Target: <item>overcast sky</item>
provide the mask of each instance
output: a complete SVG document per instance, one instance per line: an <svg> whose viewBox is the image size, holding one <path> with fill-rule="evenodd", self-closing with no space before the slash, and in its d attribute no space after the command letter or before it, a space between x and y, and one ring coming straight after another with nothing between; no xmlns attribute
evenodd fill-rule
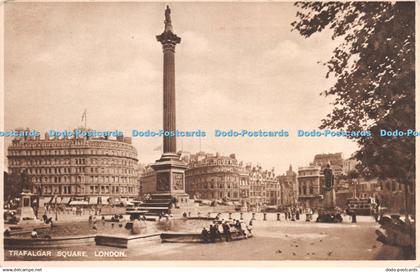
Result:
<svg viewBox="0 0 420 272"><path fill-rule="evenodd" d="M316 129L331 108L329 99L318 94L334 82L325 79L326 68L317 62L328 60L336 44L326 32L304 40L296 31L291 31L291 23L295 18L297 8L290 3L172 3L171 7L174 32L183 39L176 47L176 68L177 128L181 130L205 129L209 135L201 140L201 151L226 153L236 153L240 160L261 164L265 168L275 167L278 174L283 173L291 162L294 167L307 165L316 153L343 152L346 158L356 150L356 144L346 139L314 138L298 138L294 136L296 129ZM88 127L99 130L121 129L129 136L132 129L160 129L162 124L162 48L154 37L163 31L165 3L19 3L7 2L5 8L5 129L28 127L44 131L51 129L71 129L82 125L81 118L85 107L88 113ZM291 135L287 138L213 138L213 129L245 129L288 130ZM152 163L161 156L159 151L153 150L161 144L162 138L134 138L133 143L138 150L140 163ZM199 151L200 146L198 138L178 139L178 148L191 152Z"/></svg>

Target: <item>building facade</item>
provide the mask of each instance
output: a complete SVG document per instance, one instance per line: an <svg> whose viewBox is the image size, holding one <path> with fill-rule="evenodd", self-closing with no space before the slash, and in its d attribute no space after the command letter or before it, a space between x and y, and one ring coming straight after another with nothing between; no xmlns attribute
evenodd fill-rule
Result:
<svg viewBox="0 0 420 272"><path fill-rule="evenodd" d="M190 198L214 201L227 201L239 203L248 210L256 211L260 211L269 206L278 206L290 205L298 201L296 173L290 168L284 176L284 181L275 174L274 169L268 170L264 170L259 166L254 166L238 161L235 154L227 156L202 152L197 152L199 153L182 156L182 158L188 165L185 175L186 181L186 192ZM141 181L140 195L150 194L156 191L156 177L153 169L146 167L140 179ZM289 199L285 202L283 198Z"/></svg>
<svg viewBox="0 0 420 272"><path fill-rule="evenodd" d="M265 170L263 176L265 180L266 184L266 194L267 198L266 200L266 204L272 206L277 206L281 205L281 188L279 180L276 176L273 168L271 171Z"/></svg>
<svg viewBox="0 0 420 272"><path fill-rule="evenodd" d="M97 197L101 196L105 198L114 197L137 197L139 193L139 185L137 163L137 151L131 144L131 138L121 136L114 140L107 138L50 138L46 135L45 139L31 137L27 138L20 137L13 139L11 144L8 148L8 166L10 175L20 175L24 173L33 185L34 192L42 196L73 197Z"/></svg>
<svg viewBox="0 0 420 272"><path fill-rule="evenodd" d="M186 191L190 196L192 198L196 198L212 200L219 200L240 201L241 195L244 191L240 187L241 181L244 182L241 166L236 159L235 153L228 156L222 156L218 154L214 155L200 152L194 155L191 155L188 168L185 173L186 181Z"/></svg>
<svg viewBox="0 0 420 272"><path fill-rule="evenodd" d="M141 175L140 178L140 191L139 189L140 198L143 199L146 195L150 195L151 194L156 193L156 174L154 170L149 166L151 165L147 165L143 170Z"/></svg>
<svg viewBox="0 0 420 272"><path fill-rule="evenodd" d="M250 167L249 176L249 195L248 202L249 206L252 211L259 211L263 210L267 206L277 206L281 205L281 188L280 183L278 178L275 174L274 169L270 171L266 170L263 170L261 166Z"/></svg>
<svg viewBox="0 0 420 272"><path fill-rule="evenodd" d="M298 198L299 196L298 191L298 187L297 174L292 170L292 166L290 165L288 170L287 170L285 174L278 176L279 184L280 182L281 194L281 201L280 205L283 207L293 206L297 204Z"/></svg>
<svg viewBox="0 0 420 272"><path fill-rule="evenodd" d="M298 167L298 174L297 178L299 187L298 190L299 195L298 200L305 208L322 208L323 193L322 188L323 178L323 174L321 174L321 166L308 166L306 167Z"/></svg>
<svg viewBox="0 0 420 272"><path fill-rule="evenodd" d="M347 175L351 172L356 170L357 160L353 159L347 159L343 161L343 172L346 176Z"/></svg>

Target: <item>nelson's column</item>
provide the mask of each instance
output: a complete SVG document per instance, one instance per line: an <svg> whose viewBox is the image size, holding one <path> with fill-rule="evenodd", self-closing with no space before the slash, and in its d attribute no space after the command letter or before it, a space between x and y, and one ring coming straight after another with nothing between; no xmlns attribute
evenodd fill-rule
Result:
<svg viewBox="0 0 420 272"><path fill-rule="evenodd" d="M176 128L176 115L175 92L175 46L182 40L173 31L170 15L171 11L168 5L165 11L165 25L164 32L155 38L162 44L163 52L163 129L166 131L171 131L175 132ZM187 166L184 162L180 160L180 156L176 152L176 136L163 136L163 153L160 159L155 162L152 166L156 173L156 194L169 195L176 198L180 202L187 202L188 196L185 192L185 170Z"/></svg>

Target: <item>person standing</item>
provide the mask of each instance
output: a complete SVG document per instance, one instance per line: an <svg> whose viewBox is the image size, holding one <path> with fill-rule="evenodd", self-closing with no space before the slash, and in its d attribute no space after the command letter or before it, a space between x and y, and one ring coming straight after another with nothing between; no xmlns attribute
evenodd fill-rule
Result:
<svg viewBox="0 0 420 272"><path fill-rule="evenodd" d="M214 226L216 233L216 238L220 240L220 241L222 240L220 228L220 225L218 221L214 221Z"/></svg>
<svg viewBox="0 0 420 272"><path fill-rule="evenodd" d="M214 243L216 241L216 237L217 235L215 226L212 224L210 224L210 229L209 227L210 233L210 242Z"/></svg>
<svg viewBox="0 0 420 272"><path fill-rule="evenodd" d="M240 221L238 220L236 220L235 226L240 233L242 230L242 226Z"/></svg>
<svg viewBox="0 0 420 272"><path fill-rule="evenodd" d="M206 228L203 228L202 232L201 233L201 238L203 242L208 243L209 239L209 234Z"/></svg>
<svg viewBox="0 0 420 272"><path fill-rule="evenodd" d="M375 211L375 221L378 223L382 216L381 213L381 204L379 199L378 196L375 196L375 204L376 202Z"/></svg>
<svg viewBox="0 0 420 272"><path fill-rule="evenodd" d="M229 242L230 240L230 228L228 224L229 223L224 222L222 226L223 226L223 231L225 238L226 242Z"/></svg>

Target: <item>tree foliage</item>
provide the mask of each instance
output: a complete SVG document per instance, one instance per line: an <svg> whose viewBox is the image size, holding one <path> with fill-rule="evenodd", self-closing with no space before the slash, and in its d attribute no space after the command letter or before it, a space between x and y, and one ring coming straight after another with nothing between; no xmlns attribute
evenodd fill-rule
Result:
<svg viewBox="0 0 420 272"><path fill-rule="evenodd" d="M19 197L23 189L22 182L20 182L20 175L18 175L14 174L10 175L6 172L4 172L3 194L3 198L5 202L14 198Z"/></svg>
<svg viewBox="0 0 420 272"><path fill-rule="evenodd" d="M340 41L329 60L324 64L329 68L326 77L333 76L336 80L334 86L320 94L334 97L333 110L322 120L321 128L327 128L349 130L371 130L372 137L353 138L360 146L354 157L361 161L364 174L383 178L392 178L402 183L415 183L415 137L379 137L379 129L396 130L415 129L415 2L298 2L294 4L299 8L296 21L292 23L293 29L298 31L301 35L307 38L318 32L328 29L333 33L331 38Z"/></svg>

